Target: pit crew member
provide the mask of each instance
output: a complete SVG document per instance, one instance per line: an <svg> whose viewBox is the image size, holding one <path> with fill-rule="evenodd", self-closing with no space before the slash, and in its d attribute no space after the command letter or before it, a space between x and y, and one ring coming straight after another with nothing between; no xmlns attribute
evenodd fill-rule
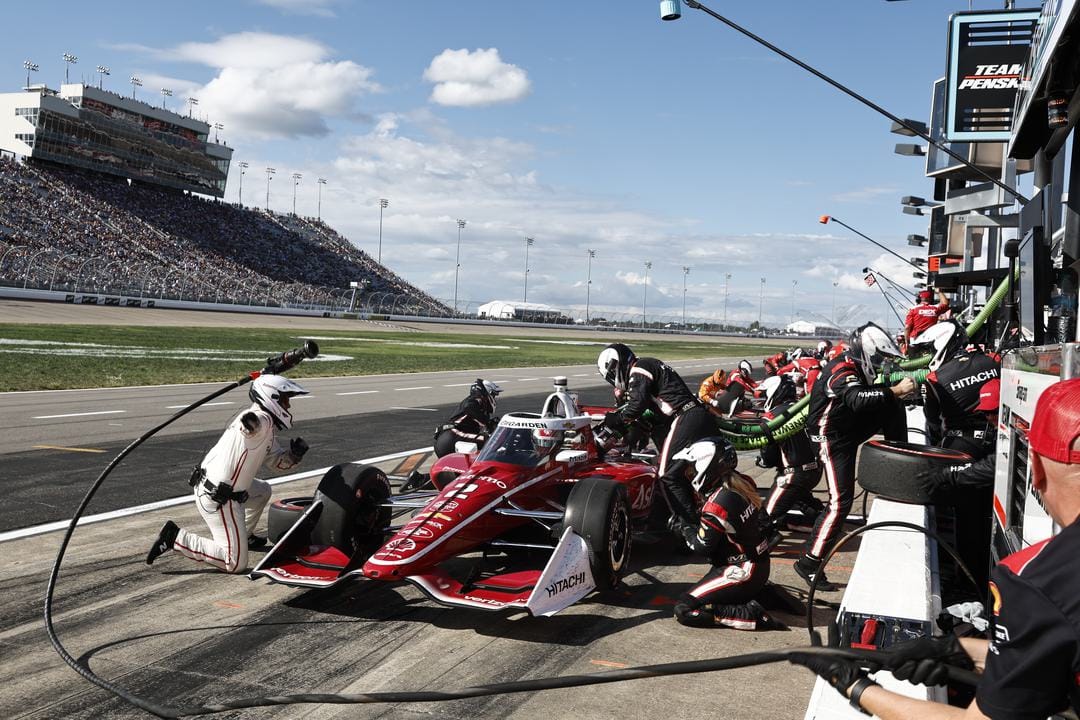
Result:
<svg viewBox="0 0 1080 720"><path fill-rule="evenodd" d="M480 447L494 429L497 421L494 415L497 403L497 397L503 390L496 383L478 378L469 388L469 394L460 404L457 410L447 422L452 425L451 432L462 441L475 443Z"/></svg>
<svg viewBox="0 0 1080 720"><path fill-rule="evenodd" d="M900 400L914 393L917 384L907 377L894 386L873 384L887 357L899 359L900 353L894 341L877 325L869 323L854 331L849 342L849 349L825 366L811 392L807 431L810 439L820 444L820 456L828 486L829 500L826 512L819 515L802 556L794 563L795 571L808 583L813 583L824 554L840 535L854 496L856 454L859 446L879 431L884 431L886 439L906 440L906 419ZM825 577L816 581L819 589L836 589Z"/></svg>
<svg viewBox="0 0 1080 720"><path fill-rule="evenodd" d="M681 526L697 527L698 521L697 511L690 483L679 469L672 466L671 459L673 455L700 439L716 434L716 426L710 414L677 373L665 363L655 358L639 358L623 343L614 343L606 347L597 358L598 369L602 377L626 398L626 403L605 419L605 424L612 423L630 426L651 406L658 408L664 416L672 418L670 428L659 451L660 486L672 511L671 528L681 537Z"/></svg>
<svg viewBox="0 0 1080 720"><path fill-rule="evenodd" d="M253 404L231 421L218 441L196 468L192 476L195 503L212 535L209 540L168 520L145 558L149 565L167 551L174 550L195 561L210 564L228 573L240 573L246 569L248 550L264 548L266 539L252 534L271 495L270 484L254 477L261 464L273 469L286 470L298 464L308 449L307 443L300 437L293 438L288 449L281 448L276 437L276 430L290 430L293 419L290 409L290 398L308 394L300 385L280 375L261 375L250 383L249 396Z"/></svg>
<svg viewBox="0 0 1080 720"><path fill-rule="evenodd" d="M778 369L789 362L787 351L781 351L762 360L766 378L776 374Z"/></svg>
<svg viewBox="0 0 1080 720"><path fill-rule="evenodd" d="M812 495L812 491L820 482L822 475L818 444L812 442L803 428L789 437L769 444L761 455L763 460L760 464L766 467L776 467L776 476L764 509L774 530L785 528L807 531L813 528L816 518L824 509L823 503ZM788 377L782 377L779 382L771 386L764 405L765 419L772 419L781 415L794 404L796 397L795 385ZM804 513L801 522L786 520L787 512L797 506Z"/></svg>
<svg viewBox="0 0 1080 720"><path fill-rule="evenodd" d="M698 393L698 397L711 413L724 417L730 417L741 409L746 387L741 381L729 382L737 373L729 374L722 369L718 369L701 383Z"/></svg>
<svg viewBox="0 0 1080 720"><path fill-rule="evenodd" d="M698 528L685 526L682 530L685 541L692 550L709 558L713 566L700 582L680 597L674 611L675 619L681 624L693 627L728 627L745 630L783 628L782 624L773 621L756 598L767 585L770 569L767 541L762 532L765 519L756 487L750 479L736 471L737 457L734 448L722 437L710 437L698 441L672 456L672 461L705 499Z"/></svg>
<svg viewBox="0 0 1080 720"><path fill-rule="evenodd" d="M778 369L776 374L782 376L789 376L796 386L797 397L801 397L812 388L821 370L821 361L813 355L800 352L796 357L792 357L789 363Z"/></svg>
<svg viewBox="0 0 1080 720"><path fill-rule="evenodd" d="M909 310L905 320L904 336L903 337L905 346L909 345L912 338L921 334L938 322L939 316L949 310L950 304L948 299L941 290L937 288L938 305L931 305L934 293L929 289L924 289L917 294L917 304Z"/></svg>
<svg viewBox="0 0 1080 720"><path fill-rule="evenodd" d="M1007 718L1021 720L1040 720L1071 707L1074 715L1080 708L1080 541L1080 378L1058 382L1041 393L1028 435L1033 486L1050 516L1062 530L1055 536L1004 558L993 571L990 592L993 603L990 641L962 640L964 654L982 673L975 698L966 709L906 697L885 690L872 681L855 664L842 659L797 655L790 659L813 670L865 712L887 720L916 717L928 720L943 718ZM895 677L928 684L939 684L944 680L943 663L956 664L963 658L954 639L923 638L896 646L905 660L894 672Z"/></svg>

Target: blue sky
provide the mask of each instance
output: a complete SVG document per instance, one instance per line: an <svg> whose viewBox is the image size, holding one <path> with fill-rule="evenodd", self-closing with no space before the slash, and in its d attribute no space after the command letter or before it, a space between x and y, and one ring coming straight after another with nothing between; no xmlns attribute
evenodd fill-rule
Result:
<svg viewBox="0 0 1080 720"><path fill-rule="evenodd" d="M877 289L865 288L860 268L871 264L902 283L910 277L903 265L839 226L818 224L819 215L831 214L908 257L907 234L926 232L924 220L900 214L899 197L931 193L920 160L895 156L888 121L699 11L684 8L680 22L660 22L657 1L525 2L318 0L237 0L228 2L152 3L103 1L97 3L21 2L5 9L8 26L0 78L8 90L23 85L22 60L29 58L42 67L35 79L56 87L63 78L62 52L80 57L72 75L96 82L95 65L111 67L105 86L127 94L132 73L144 79L139 97L159 99L158 87L174 88L169 107L183 111L188 94L199 99L195 113L225 125L221 135L249 165L243 186L245 204L265 204L267 165L276 168L269 204L280 211L292 208L292 172L304 174L297 193L298 212L315 215L317 177L325 177L322 216L364 250L377 253L379 197L390 199L383 223L383 262L440 298L453 296L456 218L463 218L459 305L524 296L525 235L536 239L529 256L528 300L564 307L585 305L586 249L594 249L591 301L595 311L640 311L644 295L650 315L681 316L685 273L687 317L723 315L725 273L731 274L728 316L731 321L757 319L761 276L766 278L763 313L767 325L790 321L794 293L796 318L829 318L834 294L851 321L894 321ZM712 0L709 6L902 116L926 120L932 81L944 74L947 17L968 2L858 0L747 2ZM238 169L234 167L226 199L236 201ZM974 2L975 9L999 8L1002 3ZM644 292L645 261L653 263Z"/></svg>

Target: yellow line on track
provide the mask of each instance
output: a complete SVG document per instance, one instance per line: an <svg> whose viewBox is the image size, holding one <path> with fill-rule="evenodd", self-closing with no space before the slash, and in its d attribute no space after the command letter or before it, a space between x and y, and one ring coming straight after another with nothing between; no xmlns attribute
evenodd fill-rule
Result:
<svg viewBox="0 0 1080 720"><path fill-rule="evenodd" d="M34 445L33 449L52 450L56 450L72 452L93 453L104 453L107 451L102 449L84 448L70 447L50 445Z"/></svg>

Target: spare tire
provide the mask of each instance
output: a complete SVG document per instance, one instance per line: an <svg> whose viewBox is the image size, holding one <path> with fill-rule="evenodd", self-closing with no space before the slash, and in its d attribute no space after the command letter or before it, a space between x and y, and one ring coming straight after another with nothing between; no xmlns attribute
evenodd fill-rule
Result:
<svg viewBox="0 0 1080 720"><path fill-rule="evenodd" d="M391 495L390 483L385 473L377 467L347 463L330 468L320 482L314 497L323 504L320 516L311 533L311 543L318 545L331 545L351 556L358 549L369 546L382 538L383 532L389 523L391 513L390 508L381 506Z"/></svg>
<svg viewBox="0 0 1080 720"><path fill-rule="evenodd" d="M969 463L973 459L967 453L939 447L894 441L870 440L861 447L856 479L865 490L890 500L921 504L932 504L932 500L921 488L916 478L922 471L939 469L949 465Z"/></svg>
<svg viewBox="0 0 1080 720"><path fill-rule="evenodd" d="M285 498L274 501L269 508L267 519L268 529L268 539L270 543L277 543L312 504L314 498L308 497Z"/></svg>

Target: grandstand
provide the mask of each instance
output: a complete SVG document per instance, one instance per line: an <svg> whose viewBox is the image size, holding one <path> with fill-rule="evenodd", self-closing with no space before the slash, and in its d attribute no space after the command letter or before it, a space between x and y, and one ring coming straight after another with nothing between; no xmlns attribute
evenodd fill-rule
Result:
<svg viewBox="0 0 1080 720"><path fill-rule="evenodd" d="M10 159L0 158L0 285L135 298L163 298L202 302L340 310L359 308L443 317L452 314L446 306L383 267L326 224L313 219L243 208L217 200L224 191L231 149L207 141L208 124L87 86L66 84L58 94L39 86L0 97L0 149L12 154Z"/></svg>

